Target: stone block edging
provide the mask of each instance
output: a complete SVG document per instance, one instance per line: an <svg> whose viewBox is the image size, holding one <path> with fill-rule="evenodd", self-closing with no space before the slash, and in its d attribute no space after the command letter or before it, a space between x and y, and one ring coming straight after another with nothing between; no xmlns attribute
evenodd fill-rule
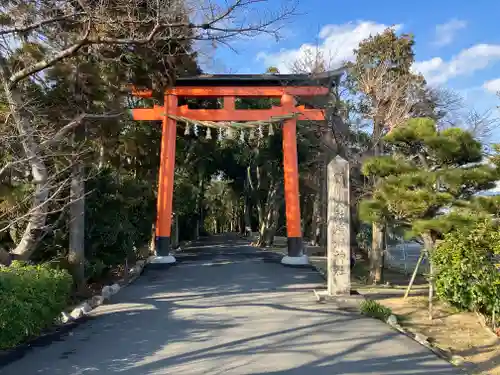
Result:
<svg viewBox="0 0 500 375"><path fill-rule="evenodd" d="M421 333L402 327L399 323L395 315L390 315L385 323L402 334L412 339L429 350L431 351L439 357L445 360L455 366L465 371L476 371L476 366L472 363L468 362L461 356L452 354L452 352L446 349L437 346L430 342L428 337Z"/></svg>
<svg viewBox="0 0 500 375"><path fill-rule="evenodd" d="M472 371L476 370L476 366L472 363L468 362L462 357L457 355L453 355L449 350L441 348L429 342L428 337L418 332L402 327L399 323L395 315L392 315L384 322L400 333L410 338L425 347L439 357L445 360L453 365L466 371ZM312 264L311 265L326 281L327 277L326 271ZM369 299L368 296L363 295L363 299Z"/></svg>
<svg viewBox="0 0 500 375"><path fill-rule="evenodd" d="M322 276L322 277L326 282L327 278L327 274L324 270L317 266L311 263L311 267Z"/></svg>
<svg viewBox="0 0 500 375"><path fill-rule="evenodd" d="M128 270L128 278L121 283L121 285L118 283L107 285L102 288L101 293L94 296L81 303L74 308L69 313L65 312L61 312L61 320L63 324L68 322L77 320L89 314L93 310L111 299L111 297L119 292L124 287L135 281L141 274L146 264L146 260L138 260L134 266Z"/></svg>

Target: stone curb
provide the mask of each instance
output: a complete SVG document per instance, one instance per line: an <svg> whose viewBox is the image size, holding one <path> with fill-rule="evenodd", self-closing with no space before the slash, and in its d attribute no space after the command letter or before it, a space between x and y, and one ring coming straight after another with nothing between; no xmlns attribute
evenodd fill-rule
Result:
<svg viewBox="0 0 500 375"><path fill-rule="evenodd" d="M123 288L134 282L142 273L146 264L146 260L138 260L134 266L129 271L128 279L124 280L121 284L116 283L102 287L101 294L96 295L79 304L70 311L63 311L60 315L60 320L61 324L57 324L39 336L8 350L0 351L0 368L4 367L17 360L21 359L28 351L34 347L44 346L49 344L55 340L68 333L81 324L91 320L93 317L89 315L91 311L108 301Z"/></svg>
<svg viewBox="0 0 500 375"><path fill-rule="evenodd" d="M128 280L124 281L121 285L117 283L103 287L100 295L96 295L80 304L69 313L65 312L61 312L61 321L65 324L68 322L75 321L89 314L93 310L111 299L111 297L116 294L124 287L132 283L143 273L145 266L149 263L149 259L147 260L138 260L134 266L129 269ZM186 246L192 243L192 241L187 241L180 244L178 248L174 251L172 253L180 252Z"/></svg>
<svg viewBox="0 0 500 375"><path fill-rule="evenodd" d="M124 287L135 281L141 274L146 264L146 260L138 260L134 266L128 270L128 278L122 284L116 283L109 285L103 287L101 293L92 297L81 303L70 312L61 312L61 320L64 325L68 322L77 320L87 315L96 308L100 306L111 299L112 296L116 294Z"/></svg>
<svg viewBox="0 0 500 375"><path fill-rule="evenodd" d="M462 357L457 355L453 355L450 351L437 346L428 341L428 337L420 333L404 328L399 324L395 315L391 315L385 323L402 334L410 338L431 351L439 357L445 360L455 366L465 371L472 371L476 370L476 366L472 363L468 362ZM326 271L312 264L310 265L326 280L327 278ZM362 295L363 300L371 299L367 296Z"/></svg>
<svg viewBox="0 0 500 375"><path fill-rule="evenodd" d="M314 270L320 274L325 281L327 281L327 275L325 271L317 266L313 264L311 264L311 266Z"/></svg>
<svg viewBox="0 0 500 375"><path fill-rule="evenodd" d="M429 338L421 333L402 327L399 323L395 315L390 315L385 323L402 334L412 339L429 350L431 351L439 357L445 360L451 364L465 371L473 371L477 370L476 366L473 363L465 361L465 359L458 355L453 355L449 350L441 348L429 342Z"/></svg>
<svg viewBox="0 0 500 375"><path fill-rule="evenodd" d="M171 253L173 255L177 254L178 253L183 251L185 247L190 245L196 241L194 240L186 240L188 241L184 241L180 242L177 248L172 250Z"/></svg>

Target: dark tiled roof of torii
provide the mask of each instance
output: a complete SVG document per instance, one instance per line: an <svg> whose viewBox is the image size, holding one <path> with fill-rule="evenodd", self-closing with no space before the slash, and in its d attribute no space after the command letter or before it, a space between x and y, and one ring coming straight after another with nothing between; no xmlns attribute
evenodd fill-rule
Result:
<svg viewBox="0 0 500 375"><path fill-rule="evenodd" d="M175 86L266 86L331 86L344 74L344 69L337 69L339 70L330 71L318 74L229 74L206 74L195 76L178 78L175 83Z"/></svg>

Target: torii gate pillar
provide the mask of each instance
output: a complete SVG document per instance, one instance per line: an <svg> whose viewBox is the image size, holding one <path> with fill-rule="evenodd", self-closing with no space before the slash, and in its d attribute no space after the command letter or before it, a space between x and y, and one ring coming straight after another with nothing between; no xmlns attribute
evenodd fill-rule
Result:
<svg viewBox="0 0 500 375"><path fill-rule="evenodd" d="M296 126L297 121L296 118L284 120L283 129L283 150L284 182L286 218L287 235L288 255L282 259L282 264L293 265L308 265L308 257L304 252L301 223L298 163L297 153ZM296 112L296 107L295 98L288 94L284 94L281 99L281 105L285 111Z"/></svg>
<svg viewBox="0 0 500 375"><path fill-rule="evenodd" d="M169 114L176 115L179 102L176 95L165 94L165 109L162 121L162 132L160 158L160 164L158 184L157 211L155 242L155 246L156 256L151 258L150 262L157 263L176 263L175 258L170 254L171 246L171 237L173 210L173 197L175 166L176 134L177 121L168 117Z"/></svg>

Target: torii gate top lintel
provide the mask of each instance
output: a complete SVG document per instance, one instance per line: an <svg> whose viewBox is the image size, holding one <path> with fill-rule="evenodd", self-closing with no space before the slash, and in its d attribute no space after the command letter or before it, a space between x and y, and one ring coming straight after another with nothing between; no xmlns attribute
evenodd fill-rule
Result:
<svg viewBox="0 0 500 375"><path fill-rule="evenodd" d="M326 96L331 92L332 86L337 85L344 70L339 70L315 75L305 74L282 75L278 74L248 75L204 75L177 79L175 87L165 89L164 105L151 108L136 108L132 110L132 115L135 120L163 121L158 192L156 234L156 259L161 263L170 263L176 259L169 255L172 220L173 181L174 177L177 121L193 121L204 122L207 127L207 139L209 132L209 127L213 127L217 121L222 128L221 122L230 122L241 127L243 123L235 124L236 120L246 122L243 126L260 127L262 122L282 122L284 182L288 244L288 255L281 262L292 265L308 264L307 256L303 253L302 231L301 226L296 131L297 120L306 120L323 121L325 117L322 109L311 109L296 105L294 97ZM279 106L273 106L269 109L236 109L235 102L236 97L280 97L281 101ZM223 98L223 109L191 109L186 105L179 106L178 97L214 97ZM153 96L151 90L133 90L132 95L145 98Z"/></svg>
<svg viewBox="0 0 500 375"><path fill-rule="evenodd" d="M337 85L344 71L343 68L339 70L317 74L213 74L209 74L178 78L175 83L175 87L166 89L164 94L171 94L179 96L194 97L216 97L232 95L238 96L257 97L265 96L270 97L277 97L281 96L286 92L298 96L308 96L325 95L329 93L332 87ZM152 90L137 90L133 89L132 95L142 97L152 97Z"/></svg>
<svg viewBox="0 0 500 375"><path fill-rule="evenodd" d="M344 70L314 74L268 74L256 75L252 74L236 75L231 74L213 75L206 75L178 78L174 87L165 89L165 105L168 101L172 102L168 110L169 114L201 121L253 121L266 119L276 116L285 115L284 111L288 113L293 112L301 112L296 119L303 120L324 120L322 109L307 109L303 106L296 107L290 105L272 108L265 110L236 110L234 103L236 97L277 97L282 98L286 95L301 97L322 96L329 94L333 86L337 85ZM223 98L223 109L189 109L187 105L176 107L174 112L172 107L173 101L178 102L177 97L216 97ZM132 109L132 115L135 120L162 120L165 113L165 106L156 106L152 109L142 108ZM134 89L132 95L145 98L152 97L153 93L151 90L142 90Z"/></svg>

